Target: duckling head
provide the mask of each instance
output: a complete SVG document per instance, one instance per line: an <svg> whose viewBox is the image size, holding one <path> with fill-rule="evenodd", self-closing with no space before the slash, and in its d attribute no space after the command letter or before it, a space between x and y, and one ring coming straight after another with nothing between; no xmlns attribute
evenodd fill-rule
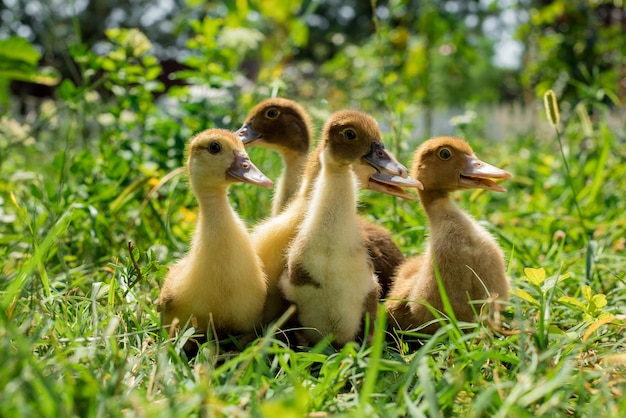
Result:
<svg viewBox="0 0 626 418"><path fill-rule="evenodd" d="M199 133L192 138L189 145L187 165L190 181L193 189L196 194L208 189L222 188L224 189L234 182L245 182L272 189L273 183L251 161L245 150L243 143L236 135L229 131L221 129L210 129Z"/></svg>
<svg viewBox="0 0 626 418"><path fill-rule="evenodd" d="M511 177L511 173L486 163L477 158L470 146L467 142L461 139L452 137L437 137L425 142L416 150L411 175L423 183L425 191L439 190L448 192L453 190L478 188L500 192L507 190L492 180L496 179L506 179Z"/></svg>
<svg viewBox="0 0 626 418"><path fill-rule="evenodd" d="M279 151L293 151L304 154L308 152L312 131L312 126L309 115L299 104L292 100L281 98L269 98L256 105L249 113L241 128L236 132L246 147L257 145L264 146Z"/></svg>
<svg viewBox="0 0 626 418"><path fill-rule="evenodd" d="M327 149L338 163L351 164L361 187L385 193L410 199L414 199L411 195L407 194L401 187L421 188L421 183L408 176L408 169L400 163L386 150L382 141L382 136L376 120L368 114L350 110L343 110L333 114L324 126L321 145Z"/></svg>

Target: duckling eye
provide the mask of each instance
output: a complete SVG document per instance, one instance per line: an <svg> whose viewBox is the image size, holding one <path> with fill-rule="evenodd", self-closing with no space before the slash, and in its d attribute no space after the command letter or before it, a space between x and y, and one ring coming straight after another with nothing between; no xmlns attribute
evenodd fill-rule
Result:
<svg viewBox="0 0 626 418"><path fill-rule="evenodd" d="M440 149L438 154L440 159L445 160L446 160L450 159L452 155L450 150L447 148L444 148Z"/></svg>
<svg viewBox="0 0 626 418"><path fill-rule="evenodd" d="M278 117L280 113L277 109L273 108L271 108L267 110L265 114L267 118L274 119Z"/></svg>
<svg viewBox="0 0 626 418"><path fill-rule="evenodd" d="M347 129L343 131L343 134L346 139L351 140L355 139L357 136L356 132L352 129Z"/></svg>
<svg viewBox="0 0 626 418"><path fill-rule="evenodd" d="M221 145L219 142L215 141L212 141L207 148L210 153L213 154L218 154L221 150Z"/></svg>

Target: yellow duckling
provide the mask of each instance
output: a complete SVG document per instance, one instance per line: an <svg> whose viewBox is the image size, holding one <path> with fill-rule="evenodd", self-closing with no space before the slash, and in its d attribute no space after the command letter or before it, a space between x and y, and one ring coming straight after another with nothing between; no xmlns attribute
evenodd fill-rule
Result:
<svg viewBox="0 0 626 418"><path fill-rule="evenodd" d="M320 172L315 179L304 217L287 253L287 266L280 279L280 286L286 298L297 306L297 319L304 328L303 333L308 342L316 343L330 333L336 345L341 346L358 338L365 315L369 314L373 324L376 316L380 289L371 260L362 239L357 214L357 194L359 186L351 165L363 162L393 175L384 176L387 183L397 181L401 185L409 184L406 178L407 170L386 151L380 142L381 135L376 122L371 116L360 112L346 110L334 113L325 125L319 147ZM379 172L375 170L371 181L378 181ZM415 188L420 183L412 182Z"/></svg>
<svg viewBox="0 0 626 418"><path fill-rule="evenodd" d="M234 182L246 182L271 189L272 183L250 160L240 139L229 131L218 129L209 129L194 136L189 143L187 166L191 187L199 205L199 214L196 228L189 251L184 257L171 267L160 294L157 307L160 313L163 326L171 325L176 317L182 326L193 317L194 325L201 333L214 326L220 336L229 333L249 333L260 321L267 290L266 276L262 268L262 263L255 251L244 223L230 205L227 194L228 187Z"/></svg>

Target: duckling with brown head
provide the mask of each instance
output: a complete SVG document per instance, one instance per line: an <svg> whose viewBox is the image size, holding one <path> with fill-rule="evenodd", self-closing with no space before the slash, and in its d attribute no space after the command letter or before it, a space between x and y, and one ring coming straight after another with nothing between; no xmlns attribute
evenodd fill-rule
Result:
<svg viewBox="0 0 626 418"><path fill-rule="evenodd" d="M380 288L369 255L361 237L356 211L358 184L356 176L351 168L353 164L365 163L376 168L370 178L375 182L382 180L387 184L393 184L395 180L402 185L409 184L406 168L396 161L382 146L380 132L375 120L369 115L359 112L347 110L334 113L325 124L319 148L320 171L313 184L310 200L296 236L291 243L287 255L287 266L280 279L280 285L286 298L297 306L297 318L304 328L303 333L309 343L316 343L331 333L334 342L338 347L356 339L362 327L362 322L366 313L370 315L373 324L376 315ZM415 188L419 184L413 180L412 184Z"/></svg>
<svg viewBox="0 0 626 418"><path fill-rule="evenodd" d="M272 182L256 168L249 158L240 139L228 130L211 129L199 133L191 139L188 149L187 168L191 187L199 205L198 221L189 251L184 257L171 267L160 294L157 307L161 312L161 321L164 326L171 325L176 317L181 325L192 319L194 326L202 333L212 325L218 332L218 338L227 333L246 333L252 331L260 321L267 290L266 276L262 268L262 263L255 251L245 225L229 203L226 190L234 182L245 182L268 188L272 188Z"/></svg>
<svg viewBox="0 0 626 418"><path fill-rule="evenodd" d="M418 192L423 207L429 220L430 232L426 250L423 255L409 259L399 268L386 304L392 327L405 330L416 328L435 318L426 304L443 313L443 303L435 275L439 274L457 320L473 322L481 304L490 297L500 301L507 300L510 286L506 273L504 255L496 240L481 226L467 214L462 211L450 198L450 193L459 190L476 188L500 192L507 191L492 180L511 178L510 173L479 160L466 142L458 138L442 137L426 141L415 152L412 175L424 184L424 189ZM438 322L421 328L421 332L431 333L440 327Z"/></svg>
<svg viewBox="0 0 626 418"><path fill-rule="evenodd" d="M275 150L279 152L284 162L284 168L278 180L272 206L272 215L274 216L281 212L299 189L303 168L306 162L312 135L312 126L309 115L297 102L283 98L271 98L262 101L251 109L242 126L237 132L246 147L253 146L260 146Z"/></svg>

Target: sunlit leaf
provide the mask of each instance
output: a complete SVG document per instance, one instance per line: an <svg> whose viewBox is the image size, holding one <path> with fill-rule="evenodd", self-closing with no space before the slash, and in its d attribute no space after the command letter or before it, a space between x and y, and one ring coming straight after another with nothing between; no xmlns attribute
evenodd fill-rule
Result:
<svg viewBox="0 0 626 418"><path fill-rule="evenodd" d="M13 63L22 63L34 69L38 63L41 57L40 52L26 39L19 37L8 37L10 38L0 40L0 68L5 68Z"/></svg>
<svg viewBox="0 0 626 418"><path fill-rule="evenodd" d="M544 281L546 277L545 270L544 268L537 268L539 269L531 268L524 268L524 272L530 283L536 286L540 286Z"/></svg>
<svg viewBox="0 0 626 418"><path fill-rule="evenodd" d="M595 294L591 299L591 303L596 307L601 309L607 305L607 300L605 295L603 294Z"/></svg>
<svg viewBox="0 0 626 418"><path fill-rule="evenodd" d="M515 295L520 298L527 301L534 305L539 306L539 302L532 296L526 291L522 289L514 289L509 292L514 295Z"/></svg>
<svg viewBox="0 0 626 418"><path fill-rule="evenodd" d="M582 310L586 310L586 305L579 300L573 297L567 296L562 296L557 299L558 302L574 306Z"/></svg>

